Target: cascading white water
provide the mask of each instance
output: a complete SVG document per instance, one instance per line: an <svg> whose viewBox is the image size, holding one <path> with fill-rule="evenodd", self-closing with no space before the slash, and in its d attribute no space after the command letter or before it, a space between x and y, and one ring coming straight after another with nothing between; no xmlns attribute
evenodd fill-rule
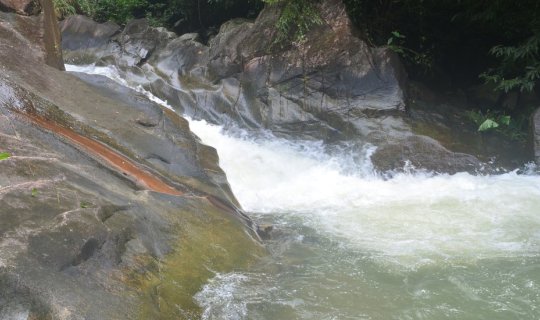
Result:
<svg viewBox="0 0 540 320"><path fill-rule="evenodd" d="M449 259L470 260L509 255L526 255L538 253L540 246L540 178L536 176L526 176L513 173L497 176L475 176L465 173L453 175L400 174L389 180L384 180L369 174L370 163L368 158L355 175L344 175L339 158L325 155L317 145L305 143L296 144L279 139L260 141L236 138L223 134L218 126L211 126L203 121L192 122L190 127L205 143L217 147L220 157L220 164L225 171L236 196L247 211L262 213L283 212L302 216L309 225L330 235L339 236L349 244L365 250L369 250L410 266Z"/></svg>
<svg viewBox="0 0 540 320"><path fill-rule="evenodd" d="M276 225L275 238L268 243L271 256L252 269L218 275L204 287L195 298L204 309L205 319L539 319L540 313L536 306L540 304L540 176L520 175L514 172L496 176L475 176L465 173L450 175L432 175L420 172L397 174L391 179L383 179L373 173L369 157L374 148L366 145L359 159L344 151L328 153L320 142L290 141L274 137L255 138L237 132L233 135L203 121L190 121L191 129L207 144L215 147L233 190L243 207L257 219ZM68 65L68 70L103 74L125 85L130 85L111 68L76 67ZM140 87L136 89L159 103L165 104Z"/></svg>

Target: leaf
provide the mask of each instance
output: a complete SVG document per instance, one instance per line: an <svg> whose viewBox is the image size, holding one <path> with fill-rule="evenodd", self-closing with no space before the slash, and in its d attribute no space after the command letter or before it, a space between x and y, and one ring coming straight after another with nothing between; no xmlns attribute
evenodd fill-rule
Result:
<svg viewBox="0 0 540 320"><path fill-rule="evenodd" d="M80 208L84 209L86 208L90 208L88 207L92 206L92 204L88 202L84 201L81 201L80 206Z"/></svg>
<svg viewBox="0 0 540 320"><path fill-rule="evenodd" d="M481 132L482 132L499 127L499 124L491 119L487 119L479 126L478 131Z"/></svg>
<svg viewBox="0 0 540 320"><path fill-rule="evenodd" d="M397 31L392 31L391 33L393 37L400 39L404 39L406 37Z"/></svg>
<svg viewBox="0 0 540 320"><path fill-rule="evenodd" d="M510 125L511 117L506 115L505 116L501 116L498 120L500 123L507 126Z"/></svg>
<svg viewBox="0 0 540 320"><path fill-rule="evenodd" d="M11 157L11 154L7 152L3 152L1 153L0 154L0 161L5 160Z"/></svg>
<svg viewBox="0 0 540 320"><path fill-rule="evenodd" d="M38 190L35 188L34 187L31 191L31 195L32 197L36 197L38 193Z"/></svg>

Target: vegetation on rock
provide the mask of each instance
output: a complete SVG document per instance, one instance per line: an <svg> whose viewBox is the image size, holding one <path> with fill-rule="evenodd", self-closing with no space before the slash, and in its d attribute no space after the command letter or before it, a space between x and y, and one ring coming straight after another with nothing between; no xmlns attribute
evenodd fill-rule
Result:
<svg viewBox="0 0 540 320"><path fill-rule="evenodd" d="M11 154L7 152L1 152L0 155L0 161L5 160L11 157Z"/></svg>

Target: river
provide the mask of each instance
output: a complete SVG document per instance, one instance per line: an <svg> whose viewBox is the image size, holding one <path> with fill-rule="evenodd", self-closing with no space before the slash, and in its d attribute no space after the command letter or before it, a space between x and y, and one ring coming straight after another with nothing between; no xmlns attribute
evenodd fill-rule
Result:
<svg viewBox="0 0 540 320"><path fill-rule="evenodd" d="M223 168L234 192L244 209L255 221L274 225L273 238L266 243L270 254L248 270L239 270L226 274L218 274L204 286L194 298L204 311L203 319L501 319L540 319L540 176L514 172L491 176L478 176L462 173L451 175L438 175L412 170L386 177L374 174L369 158L375 147L367 145L360 152L344 147L331 150L318 141L293 141L275 137L268 133L255 136L239 129L229 130L201 121L190 120L191 129L207 144L216 148ZM111 68L67 66L68 70L105 75L125 85L130 85ZM135 88L160 103L167 105L139 87Z"/></svg>

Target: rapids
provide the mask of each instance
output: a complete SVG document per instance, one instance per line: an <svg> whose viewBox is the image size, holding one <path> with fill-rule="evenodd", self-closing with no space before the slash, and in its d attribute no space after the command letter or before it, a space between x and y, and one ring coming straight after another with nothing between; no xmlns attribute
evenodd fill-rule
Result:
<svg viewBox="0 0 540 320"><path fill-rule="evenodd" d="M204 319L536 319L540 318L540 203L540 177L533 174L520 174L516 171L495 176L477 176L464 173L440 175L412 170L387 177L374 174L370 161L374 146L330 148L317 141L295 141L274 137L270 133L254 136L240 129L230 130L201 121L190 120L191 129L207 144L216 148L223 168L234 192L243 207L257 222L274 224L273 238L267 242L270 255L248 270L216 275L194 298L204 310ZM102 74L125 85L130 85L113 67L67 66L70 71ZM167 104L140 87L132 86L153 100L170 108Z"/></svg>

